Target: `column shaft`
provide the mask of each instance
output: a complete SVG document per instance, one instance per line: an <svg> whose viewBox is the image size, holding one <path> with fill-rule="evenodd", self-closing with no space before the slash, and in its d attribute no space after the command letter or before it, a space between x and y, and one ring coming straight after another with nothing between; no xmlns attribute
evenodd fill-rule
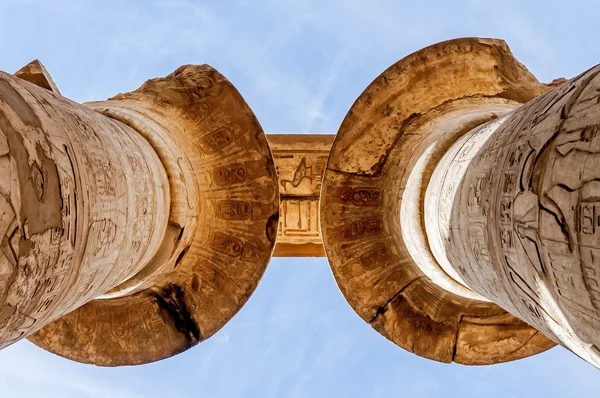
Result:
<svg viewBox="0 0 600 398"><path fill-rule="evenodd" d="M595 365L600 365L600 222L600 66L589 71L522 106L502 119L472 130L449 150L436 169L427 192L426 207L435 208L441 216L430 237L438 261L442 266L449 264L469 287L535 327L546 335Z"/></svg>
<svg viewBox="0 0 600 398"><path fill-rule="evenodd" d="M151 146L132 128L35 85L5 73L0 73L0 228L2 239L0 265L0 348L23 338L105 292L138 272L153 257L163 238L169 213L169 187L165 170Z"/></svg>

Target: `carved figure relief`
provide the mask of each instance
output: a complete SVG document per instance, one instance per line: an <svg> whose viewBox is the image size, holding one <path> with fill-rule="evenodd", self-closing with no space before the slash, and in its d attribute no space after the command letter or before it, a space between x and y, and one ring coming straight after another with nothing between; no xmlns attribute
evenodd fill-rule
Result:
<svg viewBox="0 0 600 398"><path fill-rule="evenodd" d="M173 355L211 336L240 309L261 278L275 243L295 255L315 255L315 246L322 250L322 229L336 280L359 315L396 343L421 355L447 362L492 363L498 354L503 362L541 352L553 344L526 323L600 367L600 136L600 119L596 111L600 94L600 66L551 91L516 61L504 43L495 40L463 39L434 46L401 60L370 85L344 121L334 145L332 136L269 137L272 153L259 124L233 85L209 66L184 66L165 78L149 80L137 91L86 107L64 99L41 67L30 67L21 76L35 76L37 86L0 72L0 168L7 171L0 176L0 349L41 329L31 340L48 349L79 360L111 365L149 362ZM442 187L433 193L439 231L445 227L441 250L451 265L437 272L481 297L462 296L435 283L408 247L398 215L412 168L431 142L441 142L446 128L461 138L438 154L445 165ZM441 159L432 160L421 176L423 191ZM428 233L418 237L424 251L433 251ZM413 210L418 214L425 202L424 192ZM422 89L422 76L427 76L427 90ZM430 252L432 264L441 259Z"/></svg>

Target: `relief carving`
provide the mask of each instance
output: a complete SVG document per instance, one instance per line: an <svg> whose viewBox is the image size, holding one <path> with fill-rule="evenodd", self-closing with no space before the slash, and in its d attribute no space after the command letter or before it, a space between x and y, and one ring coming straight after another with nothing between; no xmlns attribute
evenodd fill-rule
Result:
<svg viewBox="0 0 600 398"><path fill-rule="evenodd" d="M510 310L518 313L523 307L535 326L549 335L556 333L558 339L592 363L600 364L600 357L596 358L594 352L582 347L586 344L598 344L597 331L600 326L600 266L596 257L600 252L598 205L600 201L600 121L589 109L595 105L592 87L600 86L599 69L595 69L566 84L572 87L560 87L522 107L509 116L486 143L473 161L474 168L466 173L465 184L469 184L467 199L463 205L469 218L473 219L480 214L482 170L490 173L492 203L496 209L487 215L485 230L470 225L468 230L469 242L475 262L470 263L484 279L476 283L488 283L485 278L511 285L513 290L500 290L494 294L502 295ZM567 320L560 320L554 310L559 305ZM548 286L552 293L539 294L540 286ZM502 282L503 271L507 282ZM484 291L485 286L475 286Z"/></svg>
<svg viewBox="0 0 600 398"><path fill-rule="evenodd" d="M242 241L230 235L220 232L214 232L211 237L209 243L209 247L221 253L232 257L236 257L241 255L244 246Z"/></svg>
<svg viewBox="0 0 600 398"><path fill-rule="evenodd" d="M288 192L295 188L297 188L306 180L315 192L319 192L321 187L321 183L323 172L324 172L327 158L326 156L319 156L310 160L313 162L311 166L307 166L307 155L301 158L300 162L294 171L293 178L290 180L283 177L280 182L284 192Z"/></svg>
<svg viewBox="0 0 600 398"><path fill-rule="evenodd" d="M364 187L366 188L347 188L342 190L340 196L341 201L345 203L350 203L357 206L379 206L381 203L381 192L379 189Z"/></svg>
<svg viewBox="0 0 600 398"><path fill-rule="evenodd" d="M210 155L215 153L224 148L230 144L234 141L234 136L228 127L223 126L196 139L196 144L205 154Z"/></svg>
<svg viewBox="0 0 600 398"><path fill-rule="evenodd" d="M350 223L349 227L341 227L339 235L340 239L347 240L353 240L360 239L368 237L379 234L383 232L383 227L382 220L378 217L373 217L365 219L354 221Z"/></svg>
<svg viewBox="0 0 600 398"><path fill-rule="evenodd" d="M222 219L229 220L245 220L249 219L251 215L250 210L251 206L249 202L239 201L226 200L222 200L217 202L217 217Z"/></svg>

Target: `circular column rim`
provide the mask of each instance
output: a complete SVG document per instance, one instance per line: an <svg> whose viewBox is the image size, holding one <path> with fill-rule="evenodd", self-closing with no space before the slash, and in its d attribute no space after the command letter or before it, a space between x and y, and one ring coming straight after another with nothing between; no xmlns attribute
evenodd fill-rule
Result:
<svg viewBox="0 0 600 398"><path fill-rule="evenodd" d="M398 199L401 187L397 177L409 166L410 158L402 149L410 150L415 125L433 120L458 100L471 101L475 104L495 99L524 103L548 90L514 58L504 41L490 39L466 38L439 43L416 52L395 63L372 82L351 107L340 128L333 145L323 180L320 208L321 224L325 250L337 284L347 300L359 316L392 342L418 355L438 361L480 365L511 361L540 353L555 345L539 332L494 304L467 299L442 289L425 276L406 249L400 228Z"/></svg>
<svg viewBox="0 0 600 398"><path fill-rule="evenodd" d="M178 239L187 244L176 244L167 261L146 283L143 290L129 295L92 301L45 327L28 338L35 344L53 353L75 361L103 366L137 365L162 360L184 351L212 336L238 312L256 288L265 271L274 249L279 215L278 180L272 155L265 135L257 119L240 94L228 80L209 65L194 66L186 65L166 77L148 81L140 89L92 106L123 111L134 109L160 122L185 158L169 159L180 164L181 175L172 172L178 168L168 164L171 189L182 189L171 197L181 201L179 208L182 232Z"/></svg>

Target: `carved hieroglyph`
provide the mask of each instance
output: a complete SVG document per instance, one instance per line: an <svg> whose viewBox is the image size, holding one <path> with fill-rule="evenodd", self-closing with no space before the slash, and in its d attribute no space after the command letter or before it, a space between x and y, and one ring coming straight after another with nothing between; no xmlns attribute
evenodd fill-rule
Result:
<svg viewBox="0 0 600 398"><path fill-rule="evenodd" d="M376 79L355 102L335 137L326 135L272 135L267 138L241 96L225 78L208 66L184 66L165 78L148 81L139 90L82 106L62 97L43 65L34 61L12 76L0 72L0 200L3 237L0 264L0 348L27 336L36 344L62 356L83 362L109 366L152 362L181 352L216 333L241 307L255 288L273 252L280 256L320 256L326 252L339 288L357 313L388 339L418 355L444 362L490 364L528 357L560 343L600 368L600 156L600 66L569 81L558 80L548 85L539 83L499 40L473 38L448 41L424 49L397 62Z"/></svg>
<svg viewBox="0 0 600 398"><path fill-rule="evenodd" d="M551 348L555 344L520 319L508 313L494 303L482 291L472 292L469 285L452 277L437 261L427 233L424 206L425 194L436 165L455 140L479 125L498 118L550 89L540 83L513 57L505 43L496 40L460 39L431 46L401 60L381 74L357 100L344 120L334 142L323 181L320 212L325 250L338 285L349 303L361 317L382 334L400 346L419 355L440 361L468 364L492 364L526 357Z"/></svg>
<svg viewBox="0 0 600 398"><path fill-rule="evenodd" d="M0 73L0 138L2 170L2 258L0 268L0 348L10 344L64 315L136 273L154 254L167 223L169 196L166 172L151 146L131 128L39 87L5 73Z"/></svg>
<svg viewBox="0 0 600 398"><path fill-rule="evenodd" d="M491 299L589 362L600 368L600 205L600 67L597 66L509 114L497 123L472 130L449 151L436 170L438 175L460 163L465 165L451 178L439 178L440 182L453 181L449 189L451 205L441 211L450 222L438 231L450 263L471 288Z"/></svg>
<svg viewBox="0 0 600 398"><path fill-rule="evenodd" d="M181 352L214 334L242 307L259 282L274 249L278 219L278 181L271 153L260 125L236 89L215 70L207 66L184 66L165 78L148 81L140 89L102 102L80 105L61 97L40 63L33 63L18 73L23 79L0 73L0 145L3 174L0 201L2 205L3 259L0 265L0 343L3 347L27 335L35 344L70 359L102 365L138 364L158 360Z"/></svg>
<svg viewBox="0 0 600 398"><path fill-rule="evenodd" d="M331 146L335 135L299 134L269 134L267 138L272 151L280 183L280 220L276 246L274 256L324 256L318 211L323 175Z"/></svg>

